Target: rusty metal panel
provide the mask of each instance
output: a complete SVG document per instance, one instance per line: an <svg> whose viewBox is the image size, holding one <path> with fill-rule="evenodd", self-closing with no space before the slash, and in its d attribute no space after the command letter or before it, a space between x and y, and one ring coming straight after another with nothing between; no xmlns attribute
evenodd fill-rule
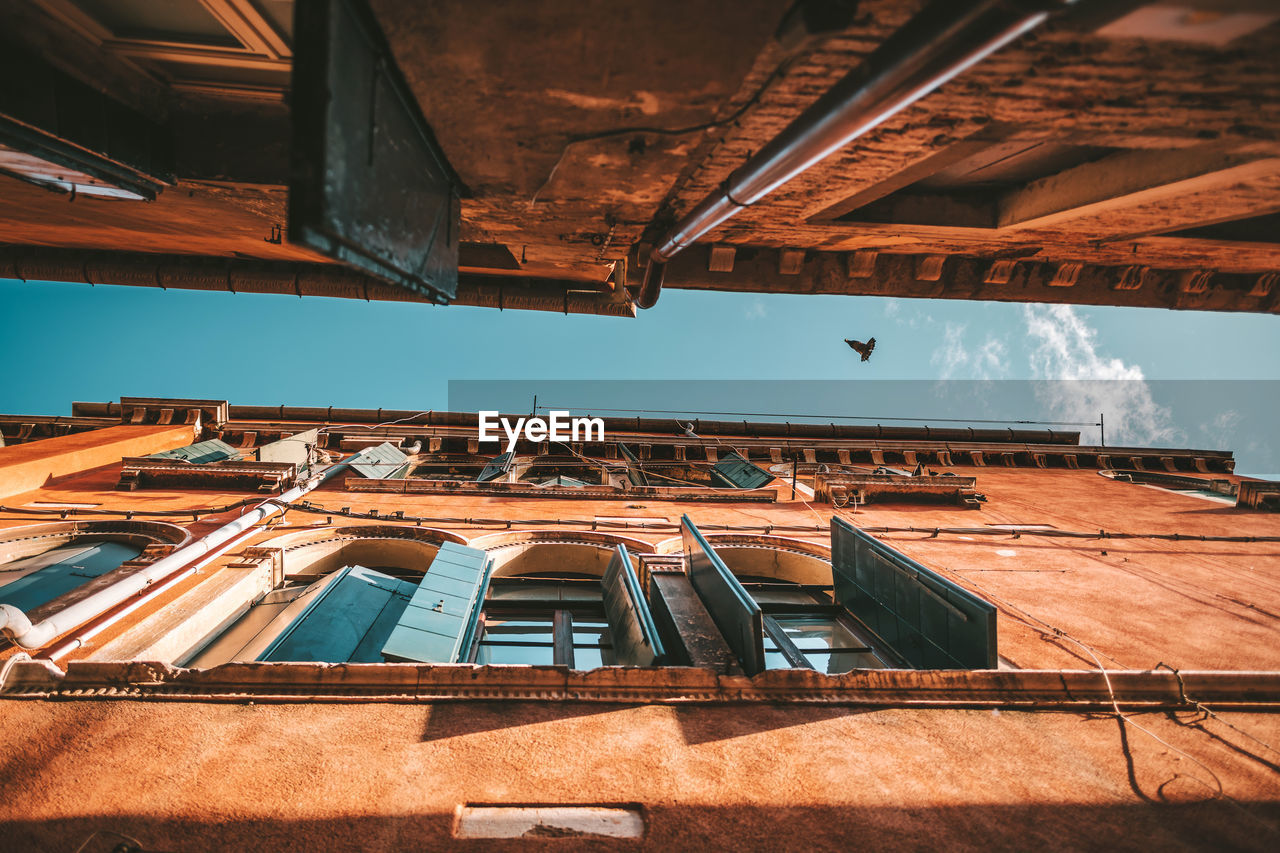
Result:
<svg viewBox="0 0 1280 853"><path fill-rule="evenodd" d="M912 665L924 669L997 669L996 607L837 517L833 519L831 531L834 590L836 600Z"/></svg>
<svg viewBox="0 0 1280 853"><path fill-rule="evenodd" d="M764 670L763 617L761 608L739 582L686 514L680 523L684 550L688 563L689 578L730 648L736 653L747 675L755 675Z"/></svg>
<svg viewBox="0 0 1280 853"><path fill-rule="evenodd" d="M296 5L292 103L293 145L289 200L289 240L441 303L457 295L461 186L399 70L379 26L365 0L314 0Z"/></svg>
<svg viewBox="0 0 1280 853"><path fill-rule="evenodd" d="M651 666L660 664L665 659L665 652L626 547L619 543L602 579L603 601L612 636L616 663L620 665Z"/></svg>

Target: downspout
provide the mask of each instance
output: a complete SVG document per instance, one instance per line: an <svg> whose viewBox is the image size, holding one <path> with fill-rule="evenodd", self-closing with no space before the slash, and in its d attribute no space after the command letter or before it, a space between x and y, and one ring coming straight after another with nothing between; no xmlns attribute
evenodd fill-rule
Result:
<svg viewBox="0 0 1280 853"><path fill-rule="evenodd" d="M655 304L660 294L665 264L685 248L738 213L872 129L998 49L1045 21L1052 12L1072 4L1077 0L932 0L920 11L725 180L656 241L650 253L636 305L647 309Z"/></svg>
<svg viewBox="0 0 1280 853"><path fill-rule="evenodd" d="M32 650L41 648L57 637L101 616L154 583L164 580L169 575L185 568L261 522L282 512L287 504L294 502L346 468L346 462L330 466L315 477L273 498L269 498L236 519L172 553L135 574L130 575L33 625L22 609L6 604L0 604L0 631L24 649Z"/></svg>

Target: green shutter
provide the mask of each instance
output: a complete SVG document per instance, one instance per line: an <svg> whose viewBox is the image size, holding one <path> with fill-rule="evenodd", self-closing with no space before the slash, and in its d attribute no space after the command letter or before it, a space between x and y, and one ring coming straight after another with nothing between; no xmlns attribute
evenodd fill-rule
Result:
<svg viewBox="0 0 1280 853"><path fill-rule="evenodd" d="M929 669L997 669L996 607L837 517L832 522L832 558L835 599L915 667Z"/></svg>
<svg viewBox="0 0 1280 853"><path fill-rule="evenodd" d="M483 605L491 563L486 552L450 543L442 545L382 649L385 660L430 663L458 663L470 646Z"/></svg>
<svg viewBox="0 0 1280 853"><path fill-rule="evenodd" d="M763 615L760 607L732 574L725 563L715 552L686 514L682 519L681 533L691 582L730 647L739 658L747 675L755 675L764 669L763 629Z"/></svg>
<svg viewBox="0 0 1280 853"><path fill-rule="evenodd" d="M734 452L729 452L724 459L716 463L711 470L713 481L735 488L750 489L759 488L768 484L774 479L772 475Z"/></svg>
<svg viewBox="0 0 1280 853"><path fill-rule="evenodd" d="M512 454L509 452L505 452L489 461L477 478L477 482L488 482L494 480L508 472L512 461Z"/></svg>
<svg viewBox="0 0 1280 853"><path fill-rule="evenodd" d="M151 454L146 458L159 459L175 459L184 460L193 464L203 464L220 461L240 458L239 452L228 444L216 439L212 439L183 447Z"/></svg>
<svg viewBox="0 0 1280 853"><path fill-rule="evenodd" d="M666 656L638 579L625 546L619 544L602 579L604 605L610 627L616 662L621 665L638 666L652 666L660 664Z"/></svg>
<svg viewBox="0 0 1280 853"><path fill-rule="evenodd" d="M408 457L388 441L376 446L367 448L358 453L348 461L348 467L371 479L404 479L408 472Z"/></svg>
<svg viewBox="0 0 1280 853"><path fill-rule="evenodd" d="M360 566L352 566L344 569L263 652L258 659L264 661L379 662L378 649L409 602L414 589L412 584Z"/></svg>

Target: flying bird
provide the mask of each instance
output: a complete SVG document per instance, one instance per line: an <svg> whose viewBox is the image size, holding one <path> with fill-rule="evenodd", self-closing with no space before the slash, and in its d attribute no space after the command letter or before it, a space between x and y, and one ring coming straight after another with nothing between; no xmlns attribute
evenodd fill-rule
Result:
<svg viewBox="0 0 1280 853"><path fill-rule="evenodd" d="M851 348L860 354L862 363L868 361L876 345L876 339L871 336L865 343L855 340L845 339L845 343Z"/></svg>

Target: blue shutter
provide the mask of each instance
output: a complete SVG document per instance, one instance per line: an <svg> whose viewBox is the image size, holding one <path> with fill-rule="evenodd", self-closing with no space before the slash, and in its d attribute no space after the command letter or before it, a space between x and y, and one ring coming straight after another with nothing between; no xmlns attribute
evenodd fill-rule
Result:
<svg viewBox="0 0 1280 853"><path fill-rule="evenodd" d="M489 461L477 478L477 482L486 482L494 480L506 473L510 467L512 460L512 454L509 452L505 452Z"/></svg>
<svg viewBox="0 0 1280 853"><path fill-rule="evenodd" d="M837 517L832 522L832 558L835 599L915 667L930 669L997 669L996 607Z"/></svg>
<svg viewBox="0 0 1280 853"><path fill-rule="evenodd" d="M348 467L371 479L404 479L408 472L408 457L388 441L379 445L362 450L348 461Z"/></svg>
<svg viewBox="0 0 1280 853"><path fill-rule="evenodd" d="M414 590L413 584L363 567L346 567L275 640L257 659L265 661L380 662L379 649L410 600Z"/></svg>
<svg viewBox="0 0 1280 853"><path fill-rule="evenodd" d="M772 475L734 452L730 452L711 469L713 479L721 484L736 488L749 489L759 488L769 483L774 479Z"/></svg>
<svg viewBox="0 0 1280 853"><path fill-rule="evenodd" d="M150 454L147 458L158 459L175 459L184 460L194 464L203 464L220 461L240 458L239 452L226 443L216 439L199 442L185 447Z"/></svg>
<svg viewBox="0 0 1280 853"><path fill-rule="evenodd" d="M684 515L682 519L681 532L691 583L704 603L727 643L739 658L747 675L755 675L764 669L763 629L763 615L760 607L737 580L688 517Z"/></svg>
<svg viewBox="0 0 1280 853"><path fill-rule="evenodd" d="M26 566L45 564L41 568L0 587L0 602L29 611L73 590L90 580L118 568L123 563L138 556L142 550L135 546L114 542L97 542L88 546L74 544L64 545L44 553L5 564L5 572L19 572ZM5 574L0 574L0 584L5 580Z"/></svg>
<svg viewBox="0 0 1280 853"><path fill-rule="evenodd" d="M616 662L621 665L650 666L660 664L666 655L639 582L625 546L619 544L602 579L604 605L610 627Z"/></svg>
<svg viewBox="0 0 1280 853"><path fill-rule="evenodd" d="M439 550L381 651L385 660L430 663L457 663L470 647L487 589L490 561L486 552L446 542Z"/></svg>

